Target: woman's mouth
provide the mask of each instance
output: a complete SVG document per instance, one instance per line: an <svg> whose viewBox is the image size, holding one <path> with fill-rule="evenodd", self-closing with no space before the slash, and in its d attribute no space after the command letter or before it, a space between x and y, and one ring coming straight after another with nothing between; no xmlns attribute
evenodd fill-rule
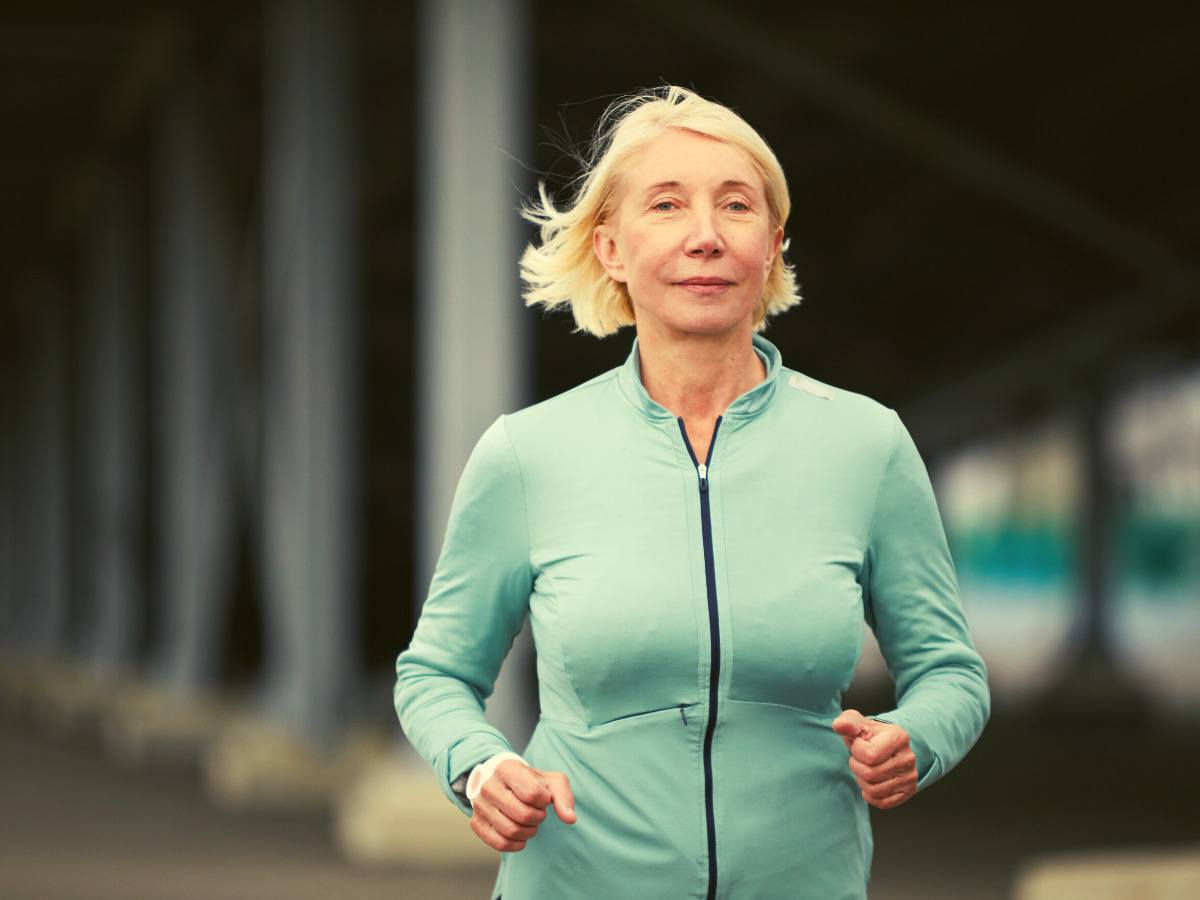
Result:
<svg viewBox="0 0 1200 900"><path fill-rule="evenodd" d="M694 278L680 283L677 285L697 294L713 294L718 293L732 286L732 283L722 279L708 278Z"/></svg>

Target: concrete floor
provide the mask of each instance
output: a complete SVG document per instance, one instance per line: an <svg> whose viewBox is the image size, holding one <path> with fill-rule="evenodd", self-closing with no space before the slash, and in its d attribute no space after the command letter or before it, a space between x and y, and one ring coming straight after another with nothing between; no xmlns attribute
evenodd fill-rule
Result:
<svg viewBox="0 0 1200 900"><path fill-rule="evenodd" d="M207 802L196 773L167 768L131 769L102 756L97 745L61 741L9 720L0 723L0 897L24 900L208 900L212 898L318 900L374 900L486 898L494 880L495 868L447 877L439 872L362 871L339 858L324 815L243 814L223 811Z"/></svg>
<svg viewBox="0 0 1200 900"><path fill-rule="evenodd" d="M23 722L0 718L0 897L27 900L199 900L213 897L312 900L486 900L494 875L494 868L458 873L359 870L339 859L324 816L245 815L221 811L207 803L195 774L175 769L131 769L109 759L85 739L56 739ZM994 720L980 743L957 770L904 806L890 811L873 810L876 850L871 886L871 900L1000 900L1011 896L1014 877L1022 863L1040 854L1089 848L1199 844L1200 731L1192 727L1163 732L1001 724Z"/></svg>

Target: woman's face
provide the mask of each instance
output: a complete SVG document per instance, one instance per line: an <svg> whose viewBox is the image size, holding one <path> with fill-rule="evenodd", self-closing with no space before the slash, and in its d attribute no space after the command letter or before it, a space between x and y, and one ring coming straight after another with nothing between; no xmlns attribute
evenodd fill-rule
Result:
<svg viewBox="0 0 1200 900"><path fill-rule="evenodd" d="M753 317L783 236L782 226L771 229L763 184L749 156L736 146L686 130L671 128L633 155L624 168L617 209L609 222L596 226L593 233L594 252L613 279L627 284L639 330L650 327L671 332L718 334L744 325L752 328ZM696 277L721 281L715 285L685 284Z"/></svg>

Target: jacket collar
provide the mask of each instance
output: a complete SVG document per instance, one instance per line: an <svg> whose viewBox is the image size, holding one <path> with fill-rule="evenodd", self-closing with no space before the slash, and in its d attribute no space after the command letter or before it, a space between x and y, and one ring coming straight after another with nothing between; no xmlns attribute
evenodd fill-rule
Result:
<svg viewBox="0 0 1200 900"><path fill-rule="evenodd" d="M753 418L762 413L770 404L775 394L782 366L782 355L776 346L756 331L752 336L753 348L763 360L768 374L764 380L735 399L723 414L724 418ZM625 362L618 370L617 380L622 393L639 412L651 420L675 420L675 415L648 395L642 382L638 340L635 335L631 350Z"/></svg>

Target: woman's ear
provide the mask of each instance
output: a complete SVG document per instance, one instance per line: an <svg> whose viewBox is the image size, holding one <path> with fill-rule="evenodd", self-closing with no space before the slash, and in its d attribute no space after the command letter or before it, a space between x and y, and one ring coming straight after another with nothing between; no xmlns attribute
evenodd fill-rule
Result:
<svg viewBox="0 0 1200 900"><path fill-rule="evenodd" d="M780 248L783 241L785 230L782 225L777 227L770 246L770 252L767 261L767 266L769 270L780 251Z"/></svg>
<svg viewBox="0 0 1200 900"><path fill-rule="evenodd" d="M597 258L608 273L616 282L627 282L624 265L620 258L620 254L611 224L603 223L593 227L593 249Z"/></svg>

